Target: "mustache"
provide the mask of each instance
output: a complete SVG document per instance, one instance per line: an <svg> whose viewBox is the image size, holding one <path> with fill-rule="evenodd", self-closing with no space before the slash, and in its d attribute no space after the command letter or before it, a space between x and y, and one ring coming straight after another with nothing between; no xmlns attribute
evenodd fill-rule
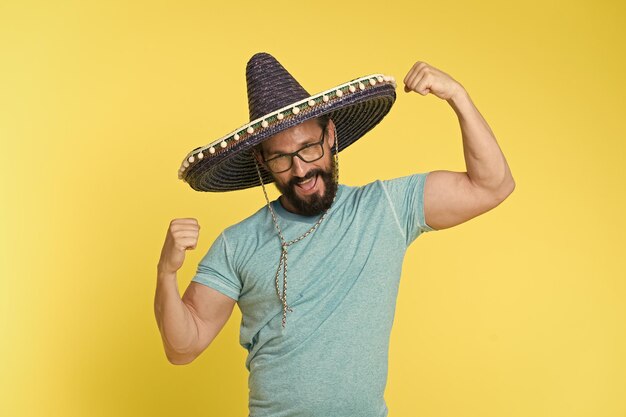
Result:
<svg viewBox="0 0 626 417"><path fill-rule="evenodd" d="M304 177L296 177L292 178L289 182L289 186L291 187L295 187L299 182L307 180L319 174L323 176L325 172L321 169L316 168L318 169L313 169L308 172L307 173Z"/></svg>

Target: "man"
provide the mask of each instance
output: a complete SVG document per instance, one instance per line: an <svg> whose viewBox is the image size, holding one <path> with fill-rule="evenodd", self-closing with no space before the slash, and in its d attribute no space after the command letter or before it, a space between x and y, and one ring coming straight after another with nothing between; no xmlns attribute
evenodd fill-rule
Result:
<svg viewBox="0 0 626 417"><path fill-rule="evenodd" d="M250 123L187 156L178 174L198 191L224 191L262 185L268 205L220 234L198 266L198 271L181 299L177 291L176 271L182 266L186 250L196 248L200 226L194 218L173 219L170 224L158 266L155 312L168 360L176 365L190 363L213 341L230 316L236 301L242 313L240 344L249 352L245 363L249 373L249 416L341 416L384 417L389 413L383 397L387 374L387 352L403 258L407 248L421 233L453 227L495 207L514 190L513 178L495 137L461 85L444 72L418 61L404 78L405 92L430 93L448 102L457 114L461 126L467 172L434 171L352 187L338 183L338 153L382 120L395 100L395 80L380 74L357 79L311 97L274 58L267 54L255 54L247 65ZM279 200L269 202L264 185L273 181L281 193ZM401 151L402 143L388 143L384 145Z"/></svg>

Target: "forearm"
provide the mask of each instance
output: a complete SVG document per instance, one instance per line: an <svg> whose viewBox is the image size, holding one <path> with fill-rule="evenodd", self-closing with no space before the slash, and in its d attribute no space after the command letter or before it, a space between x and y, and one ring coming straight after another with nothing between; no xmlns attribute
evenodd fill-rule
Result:
<svg viewBox="0 0 626 417"><path fill-rule="evenodd" d="M507 162L496 140L495 136L487 123L473 103L468 93L462 87L458 93L452 96L448 101L458 117L462 133L464 155L468 178L477 186L495 193L509 193L514 186L514 181Z"/></svg>
<svg viewBox="0 0 626 417"><path fill-rule="evenodd" d="M162 337L166 354L169 360L173 362L188 362L190 357L193 357L195 347L198 341L198 331L192 315L189 309L184 303L179 295L177 282L176 273L164 273L158 270L157 277L157 283L154 304L155 317Z"/></svg>

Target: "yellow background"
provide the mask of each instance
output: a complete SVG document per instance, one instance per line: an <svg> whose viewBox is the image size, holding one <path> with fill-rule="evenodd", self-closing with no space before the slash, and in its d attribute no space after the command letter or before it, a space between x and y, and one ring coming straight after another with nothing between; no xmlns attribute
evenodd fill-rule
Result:
<svg viewBox="0 0 626 417"><path fill-rule="evenodd" d="M409 249L404 267L391 342L386 398L392 417L558 417L626 417L625 150L625 7L622 1L522 2L479 1L397 2L319 1L232 2L14 1L0 2L0 178L2 183L0 269L0 416L247 416L246 351L238 345L239 308L213 344L190 366L173 366L166 360L153 313L156 266L169 220L178 217L196 217L202 226L198 249L189 252L178 277L182 295L204 253L222 229L256 211L264 202L260 188L227 194L197 193L177 178L177 168L187 152L225 134L248 120L244 64L257 51L271 52L312 94L375 71L398 78L398 101L386 119L355 146L340 154L341 182L352 185L437 169L465 171L458 121L450 105L432 95L404 94L401 81L415 61L425 61L460 81L492 128L517 180L515 192L497 208L460 226L423 235Z"/></svg>

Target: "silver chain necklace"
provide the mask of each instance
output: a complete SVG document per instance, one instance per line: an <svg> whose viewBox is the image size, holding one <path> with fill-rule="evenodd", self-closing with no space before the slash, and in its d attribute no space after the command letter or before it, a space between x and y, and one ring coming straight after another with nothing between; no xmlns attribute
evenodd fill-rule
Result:
<svg viewBox="0 0 626 417"><path fill-rule="evenodd" d="M292 308L288 306L286 296L287 298L287 248L292 245L302 240L315 231L327 215L328 209L323 214L311 228L299 237L290 241L286 241L280 228L274 211L270 203L260 171L258 162L255 157L255 164L269 211L281 242L281 253L278 267L275 276L275 284L277 296L282 303L283 307L282 327L285 328L286 324L286 311L293 312ZM339 185L338 180L339 176L338 172L339 168L338 161L338 139L336 133L336 129L334 129L335 137L335 151L334 158L335 162L334 177L337 187L331 206L334 204L338 190ZM278 281L278 279L282 267L283 274L283 293L281 297Z"/></svg>

